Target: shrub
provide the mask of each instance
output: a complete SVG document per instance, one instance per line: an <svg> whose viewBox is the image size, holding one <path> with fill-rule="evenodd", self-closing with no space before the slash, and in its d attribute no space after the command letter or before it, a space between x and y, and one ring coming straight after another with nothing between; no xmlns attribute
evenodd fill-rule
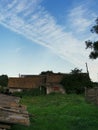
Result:
<svg viewBox="0 0 98 130"><path fill-rule="evenodd" d="M79 73L75 74L70 74L67 76L65 76L61 82L61 83L64 87L67 93L75 93L79 94L84 93L85 89L85 87L92 87L92 83L90 79L88 74L84 73Z"/></svg>
<svg viewBox="0 0 98 130"><path fill-rule="evenodd" d="M29 89L28 90L26 89L22 90L24 91L18 92L14 92L13 95L16 96L22 97L23 96L32 96L45 95L45 91L46 92L42 86L42 89L40 91L40 87L37 88Z"/></svg>

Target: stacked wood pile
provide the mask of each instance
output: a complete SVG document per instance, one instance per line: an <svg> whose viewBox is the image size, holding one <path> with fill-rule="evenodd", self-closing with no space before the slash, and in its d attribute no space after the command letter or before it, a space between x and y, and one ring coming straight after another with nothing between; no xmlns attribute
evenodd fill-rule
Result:
<svg viewBox="0 0 98 130"><path fill-rule="evenodd" d="M2 129L6 130L4 129L10 129L12 124L16 124L29 125L29 115L27 111L26 112L26 107L22 105L19 104L19 102L20 98L6 95L0 94L0 130Z"/></svg>

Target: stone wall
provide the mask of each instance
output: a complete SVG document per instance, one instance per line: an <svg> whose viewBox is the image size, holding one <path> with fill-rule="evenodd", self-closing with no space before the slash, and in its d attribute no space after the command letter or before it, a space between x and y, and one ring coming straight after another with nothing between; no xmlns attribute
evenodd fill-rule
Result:
<svg viewBox="0 0 98 130"><path fill-rule="evenodd" d="M86 88L85 91L85 98L87 102L93 103L97 105L98 105L98 87L96 88Z"/></svg>

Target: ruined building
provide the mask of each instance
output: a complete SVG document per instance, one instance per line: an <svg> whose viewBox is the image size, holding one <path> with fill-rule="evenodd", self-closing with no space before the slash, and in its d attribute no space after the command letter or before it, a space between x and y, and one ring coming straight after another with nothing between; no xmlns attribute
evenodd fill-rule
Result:
<svg viewBox="0 0 98 130"><path fill-rule="evenodd" d="M48 94L52 92L58 92L65 93L65 91L63 87L60 83L62 79L65 75L68 75L66 74L58 73L46 72L44 73L43 73L39 75L20 75L19 77L15 77L14 79L14 77L10 78L9 79L8 85L10 92L19 91L27 89L40 88L40 90L43 88L45 88L46 93Z"/></svg>
<svg viewBox="0 0 98 130"><path fill-rule="evenodd" d="M19 91L25 90L28 89L28 90L30 89L34 89L39 88L41 92L42 89L44 89L46 94L53 93L51 92L56 92L65 93L65 90L61 84L62 79L67 77L69 77L67 76L71 74L55 73L49 71L47 72L43 72L39 75L20 75L19 77L13 78L9 78L8 86L10 91L10 92ZM85 80L87 76L88 78L88 73L81 73L84 78Z"/></svg>

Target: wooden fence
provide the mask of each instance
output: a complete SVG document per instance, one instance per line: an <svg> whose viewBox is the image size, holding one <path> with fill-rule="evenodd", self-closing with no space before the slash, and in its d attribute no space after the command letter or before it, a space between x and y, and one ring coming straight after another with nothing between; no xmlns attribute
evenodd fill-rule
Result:
<svg viewBox="0 0 98 130"><path fill-rule="evenodd" d="M86 88L85 91L85 98L87 102L93 103L97 105L98 105L98 87L94 88Z"/></svg>

